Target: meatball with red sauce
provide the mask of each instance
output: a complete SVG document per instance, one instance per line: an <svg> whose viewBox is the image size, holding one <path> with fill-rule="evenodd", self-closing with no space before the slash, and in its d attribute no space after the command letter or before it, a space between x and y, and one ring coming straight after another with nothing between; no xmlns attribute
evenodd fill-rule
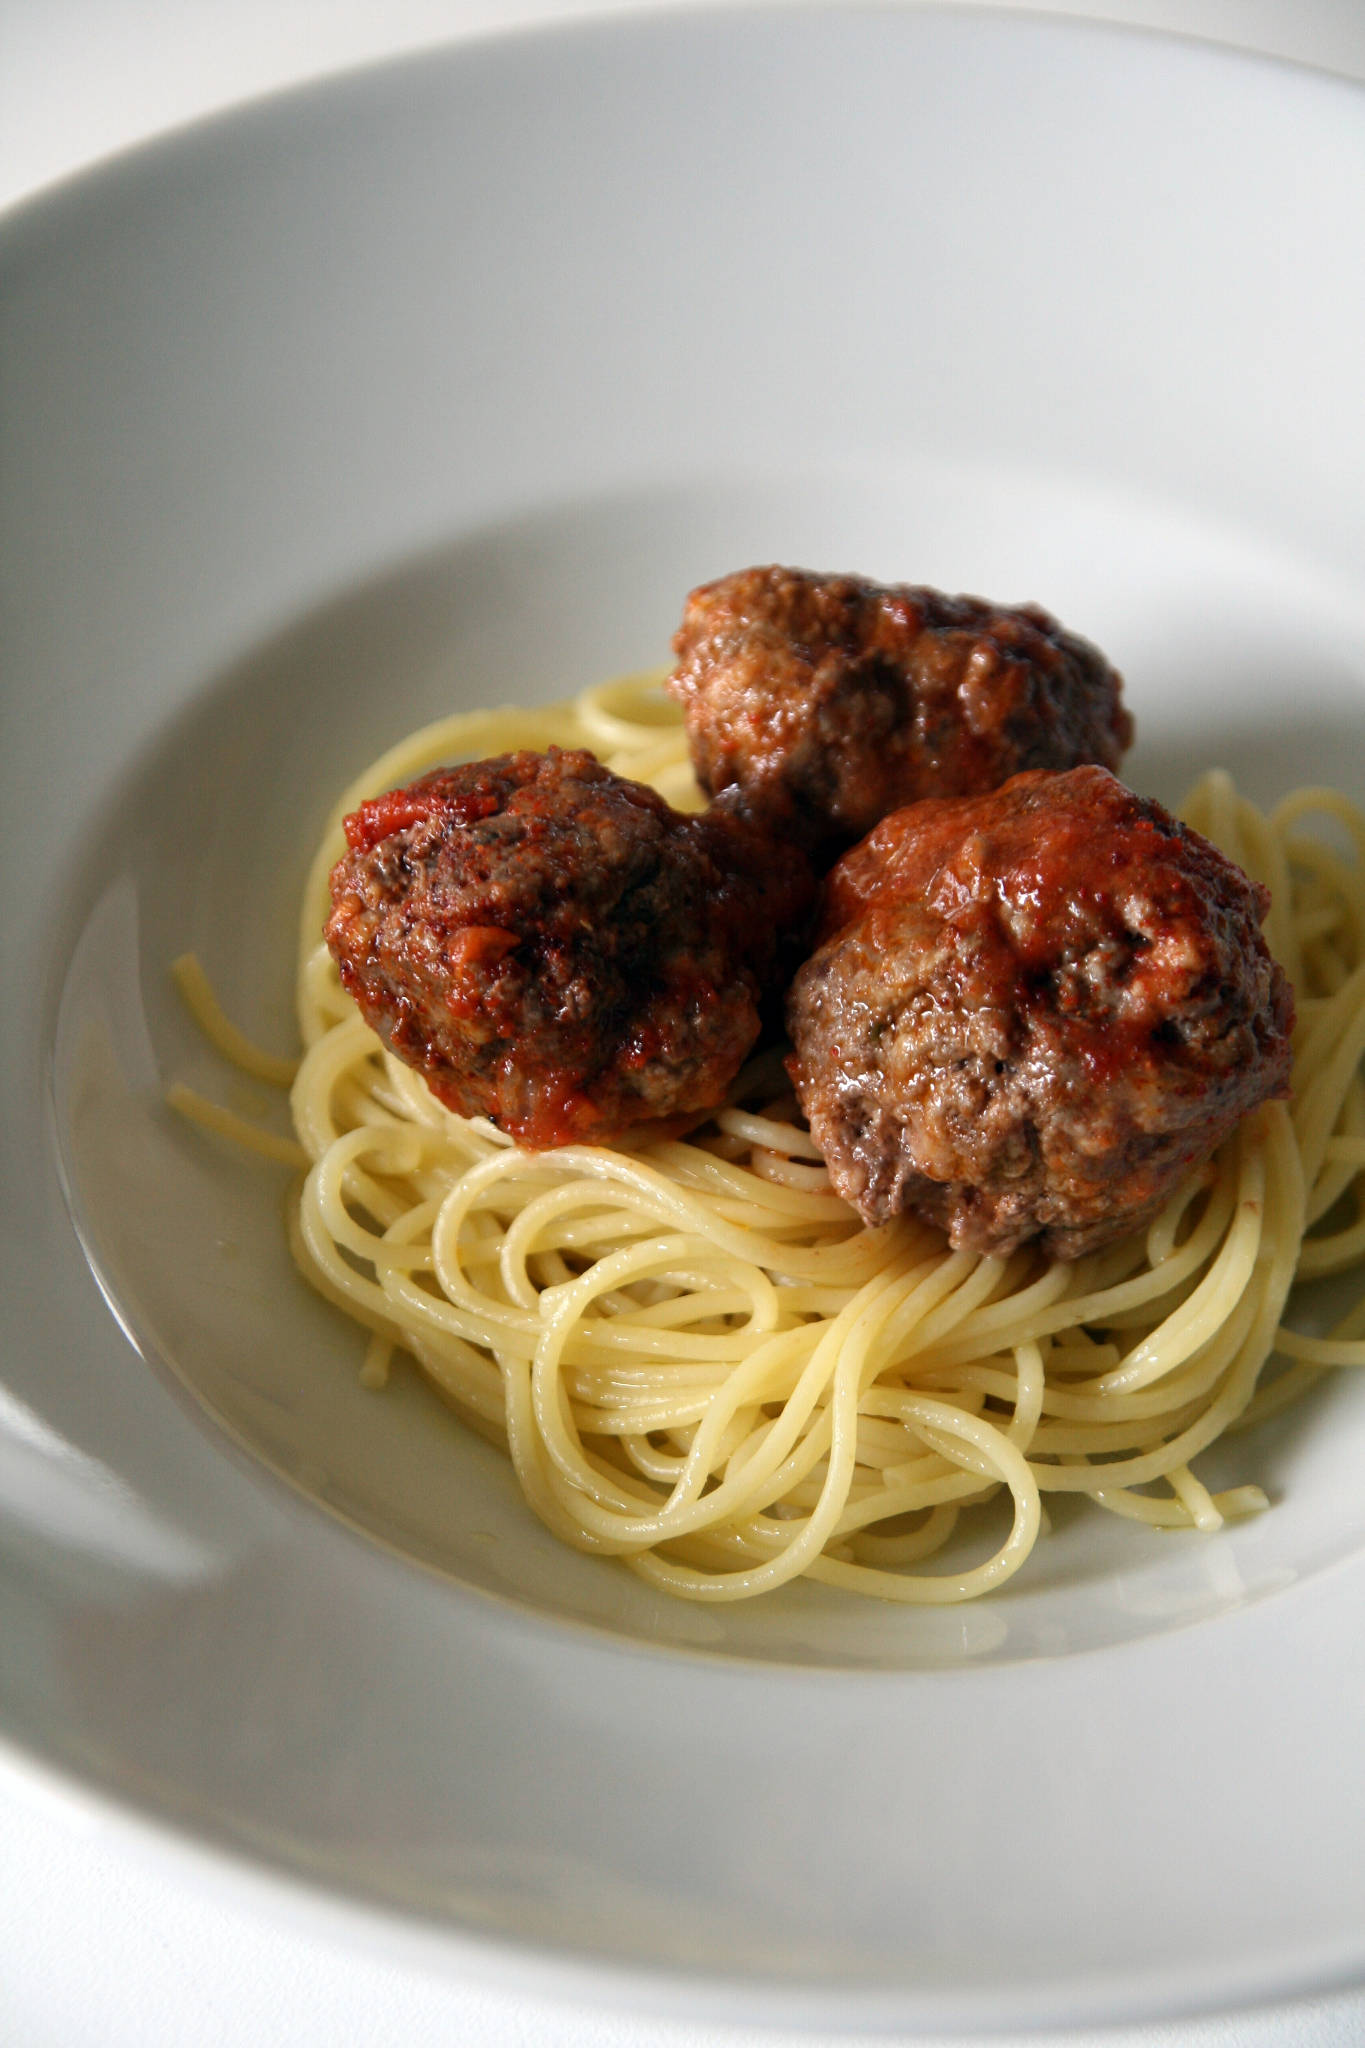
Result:
<svg viewBox="0 0 1365 2048"><path fill-rule="evenodd" d="M1047 1255L1073 1260L1148 1222L1191 1167L1210 1155L1252 1107L1288 1092L1293 994L1260 933L1269 893L1153 801L1136 797L1099 766L1024 773L986 796L922 802L886 818L827 877L821 942L789 990L790 1072L836 1189L873 1225L908 1210L945 1229L954 1247L1004 1254L1033 1239Z"/></svg>
<svg viewBox="0 0 1365 2048"><path fill-rule="evenodd" d="M802 841L825 861L866 834L885 814L922 798L981 793L1028 769L1064 769L1088 761L1116 770L1133 734L1118 676L1099 652L1034 605L1007 609L970 596L771 566L740 571L692 591L673 645L679 664L668 685L684 711L694 768L703 791Z"/></svg>
<svg viewBox="0 0 1365 2048"><path fill-rule="evenodd" d="M761 1011L808 934L815 884L805 859L791 848L774 848L744 821L721 815L683 816L650 788L615 775L587 752L550 748L443 769L364 804L344 821L348 851L333 870L326 940L361 1011L394 1053L420 1071L439 1100L463 1115L485 1115L529 1148L604 1140L643 1120L695 1115L717 1106L760 1033Z"/></svg>

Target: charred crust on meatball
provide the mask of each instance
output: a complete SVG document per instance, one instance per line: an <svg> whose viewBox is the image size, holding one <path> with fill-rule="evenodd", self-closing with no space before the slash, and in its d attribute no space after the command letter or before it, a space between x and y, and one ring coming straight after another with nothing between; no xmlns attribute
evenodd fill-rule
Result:
<svg viewBox="0 0 1365 2048"><path fill-rule="evenodd" d="M1293 996L1261 933L1269 893L1156 803L1134 795L1098 766L1061 773L1024 772L988 796L923 802L886 818L832 870L825 883L820 942L789 990L790 1072L836 1188L873 1225L907 1210L943 1228L956 1248L1005 1254L1032 1240L1048 1255L1075 1259L1148 1222L1191 1167L1210 1156L1251 1108L1289 1091Z"/></svg>
<svg viewBox="0 0 1365 2048"><path fill-rule="evenodd" d="M1121 700L1121 679L1099 652L1035 605L1007 607L911 585L879 585L861 578L770 566L739 571L692 591L673 645L678 664L668 686L683 709L694 768L703 791L806 844L826 864L889 812L924 797L984 793L1021 771L1095 763L1115 770L1132 739L1132 722Z"/></svg>
<svg viewBox="0 0 1365 2048"><path fill-rule="evenodd" d="M680 814L651 788L614 774L585 751L550 748L441 769L363 804L344 821L348 850L333 870L326 936L345 986L388 1047L423 1074L437 1098L463 1115L485 1115L530 1148L613 1137L639 1122L697 1114L717 1106L760 1033L764 1002L776 996L808 937L815 878L798 850L774 846L742 818Z"/></svg>

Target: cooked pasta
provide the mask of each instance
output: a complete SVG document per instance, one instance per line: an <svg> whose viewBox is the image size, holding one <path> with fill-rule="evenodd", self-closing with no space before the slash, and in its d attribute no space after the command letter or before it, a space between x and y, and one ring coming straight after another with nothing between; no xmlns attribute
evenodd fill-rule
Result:
<svg viewBox="0 0 1365 2048"><path fill-rule="evenodd" d="M551 743L585 746L682 807L699 805L677 716L650 675L601 686L547 709L472 713L426 728L373 764L339 800L313 865L302 906L298 1004L305 1053L290 1092L297 1142L310 1163L293 1214L294 1254L310 1282L371 1332L362 1375L378 1388L401 1351L477 1429L505 1444L528 1504L568 1544L623 1561L655 1586L698 1601L748 1598L801 1575L894 1601L956 1603L998 1588L1022 1567L1045 1525L1048 1495L1084 1494L1100 1509L1151 1525L1211 1530L1268 1504L1254 1482L1212 1494L1191 1467L1210 1443L1294 1398L1326 1368L1365 1363L1365 1309L1318 1336L1284 1327L1291 1287L1365 1262L1365 816L1333 791L1300 790L1264 816L1216 772L1190 793L1184 816L1274 892L1267 937L1298 992L1293 1101L1261 1107L1144 1233L1071 1265L952 1252L934 1230L909 1218L871 1230L833 1193L775 1051L746 1068L725 1108L683 1136L641 1132L616 1146L522 1152L491 1124L445 1110L417 1074L388 1055L346 997L320 935L345 813L438 762Z"/></svg>

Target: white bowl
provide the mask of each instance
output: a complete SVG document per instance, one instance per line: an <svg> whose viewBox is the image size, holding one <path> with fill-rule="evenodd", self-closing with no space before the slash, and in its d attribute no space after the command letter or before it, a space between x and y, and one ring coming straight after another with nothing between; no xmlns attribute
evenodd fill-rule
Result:
<svg viewBox="0 0 1365 2048"><path fill-rule="evenodd" d="M1066 1520L1008 1594L971 1610L900 1613L802 1585L748 1609L665 1603L619 1568L560 1549L528 1516L503 1462L408 1378L381 1400L358 1386L359 1339L293 1276L271 1173L179 1124L162 1105L169 1081L222 1082L168 985L170 959L192 946L251 1033L287 1047L296 892L326 804L382 745L447 708L552 695L662 657L688 587L731 566L777 558L1043 601L1123 668L1140 732L1129 779L1168 798L1217 760L1263 797L1305 778L1365 788L1365 451L1359 390L1365 287L1365 102L1354 87L1161 39L1012 17L843 10L624 21L486 44L286 97L140 154L13 217L0 237L0 371L9 417L0 491L5 770L5 1356L0 1387L0 1727L20 1757L459 1966L742 2014L936 2027L1117 2018L1355 1980L1365 1959L1365 1881L1352 1697L1364 1648L1363 1400L1345 1384L1227 1454L1275 1495L1271 1514L1207 1540Z"/></svg>

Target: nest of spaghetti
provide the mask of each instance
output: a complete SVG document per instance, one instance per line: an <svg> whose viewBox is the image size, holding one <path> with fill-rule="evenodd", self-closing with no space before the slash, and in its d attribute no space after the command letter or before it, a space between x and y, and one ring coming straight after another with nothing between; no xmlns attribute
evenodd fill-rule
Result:
<svg viewBox="0 0 1365 2048"><path fill-rule="evenodd" d="M1211 1530L1268 1504L1254 1482L1211 1493L1192 1468L1201 1451L1286 1404L1329 1368L1365 1362L1365 1313L1358 1307L1324 1334L1298 1334L1285 1321L1292 1288L1359 1267L1365 1248L1365 818L1333 792L1299 791L1264 816L1215 773L1183 806L1187 821L1271 893L1265 938L1296 992L1291 1099L1263 1101L1127 1235L1077 1257L1050 1258L1036 1240L1002 1251L957 1247L914 1213L870 1221L836 1191L777 1049L744 1066L720 1109L590 1142L530 1149L486 1117L454 1110L366 1024L319 941L345 816L435 763L522 747L583 748L687 810L701 804L679 717L651 675L603 687L539 712L477 714L429 728L377 763L342 797L318 855L303 910L299 1002L306 1051L290 1099L307 1168L293 1217L294 1252L309 1281L371 1331L363 1374L378 1387L402 1353L479 1429L505 1445L528 1503L554 1533L582 1550L617 1557L658 1588L700 1601L748 1598L800 1576L906 1603L962 1602L999 1587L1021 1569L1048 1522L1048 1496L1084 1494L1095 1508L1157 1527Z"/></svg>

